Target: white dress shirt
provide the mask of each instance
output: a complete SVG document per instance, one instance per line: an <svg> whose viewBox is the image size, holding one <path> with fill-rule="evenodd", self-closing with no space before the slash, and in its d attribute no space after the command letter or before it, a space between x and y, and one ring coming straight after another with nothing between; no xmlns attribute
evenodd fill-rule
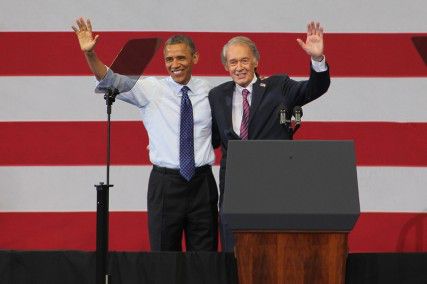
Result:
<svg viewBox="0 0 427 284"><path fill-rule="evenodd" d="M236 84L235 89L233 93L232 106L232 119L233 129L236 134L240 136L240 129L242 120L243 112L243 98L242 93L243 89L247 89L250 93L249 92L248 99L249 105L251 105L252 95L253 84L257 81L257 77L255 75L253 79L248 86L244 88L241 86ZM325 61L325 56L322 61L318 62L318 61L311 60L313 69L316 72L323 72L327 70L327 67Z"/></svg>
<svg viewBox="0 0 427 284"><path fill-rule="evenodd" d="M122 92L116 98L132 104L139 108L141 117L148 134L149 140L148 146L150 161L157 166L175 169L179 169L179 147L180 125L180 110L182 93L180 89L184 86L173 81L171 77L160 79L153 77L142 77L136 81L125 76L113 73L110 69L107 74L98 84L97 89L108 87L113 87ZM199 167L207 164L212 165L215 158L211 138L211 126L212 122L210 106L208 99L208 94L210 87L208 83L201 79L192 77L187 85L190 90L188 94L193 107L194 129L195 166Z"/></svg>

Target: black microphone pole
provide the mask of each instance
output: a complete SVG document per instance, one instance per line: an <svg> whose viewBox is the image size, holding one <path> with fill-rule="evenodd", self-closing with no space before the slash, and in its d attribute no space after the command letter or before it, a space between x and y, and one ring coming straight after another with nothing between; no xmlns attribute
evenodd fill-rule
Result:
<svg viewBox="0 0 427 284"><path fill-rule="evenodd" d="M116 89L106 89L102 87L95 89L95 93L103 93L106 101L108 122L107 120L107 170L106 183L102 182L95 186L97 191L97 211L96 244L96 284L111 284L111 275L109 274L108 255L109 250L108 246L109 224L109 188L114 186L110 184L109 177L110 173L111 121L111 116L112 106L116 96L120 92ZM161 42L160 38L145 38L141 39L130 39L123 47L110 67L114 72L123 76L127 76L133 79L133 84L125 86L119 91L123 93L131 90L134 86L146 67L153 57Z"/></svg>
<svg viewBox="0 0 427 284"><path fill-rule="evenodd" d="M96 284L111 284L111 276L108 271L108 255L109 247L108 249L109 235L109 188L114 186L110 184L109 176L110 172L111 125L111 115L112 105L118 92L116 89L112 90L108 89L103 97L106 101L107 109L107 147L106 170L107 168L106 177L106 183L102 182L95 186L97 191L97 212L96 235Z"/></svg>

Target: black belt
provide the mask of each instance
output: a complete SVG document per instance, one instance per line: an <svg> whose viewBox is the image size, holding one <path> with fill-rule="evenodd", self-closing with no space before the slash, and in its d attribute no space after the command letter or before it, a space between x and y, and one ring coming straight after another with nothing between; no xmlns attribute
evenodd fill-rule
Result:
<svg viewBox="0 0 427 284"><path fill-rule="evenodd" d="M166 174L180 175L180 170L178 169L172 169L164 167L158 167L160 166L153 165L153 170L159 172ZM195 169L195 174L197 174L209 171L211 170L211 165L203 165L205 166L197 167Z"/></svg>

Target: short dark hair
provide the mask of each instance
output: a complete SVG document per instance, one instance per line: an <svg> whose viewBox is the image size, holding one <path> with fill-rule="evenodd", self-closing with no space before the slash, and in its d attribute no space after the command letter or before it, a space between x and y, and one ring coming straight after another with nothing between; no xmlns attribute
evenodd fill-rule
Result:
<svg viewBox="0 0 427 284"><path fill-rule="evenodd" d="M193 41L190 37L183 35L175 35L168 38L168 39L165 43L164 48L166 48L166 46L176 44L180 44L182 43L188 46L190 49L192 56L195 52L196 54L196 49L195 45Z"/></svg>

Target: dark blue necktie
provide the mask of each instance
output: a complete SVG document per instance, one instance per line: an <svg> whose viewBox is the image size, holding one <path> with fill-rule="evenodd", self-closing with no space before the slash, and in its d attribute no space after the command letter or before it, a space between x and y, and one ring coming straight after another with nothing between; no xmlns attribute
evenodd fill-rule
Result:
<svg viewBox="0 0 427 284"><path fill-rule="evenodd" d="M188 182L192 178L195 172L194 149L194 135L193 131L194 126L193 119L193 114L192 105L188 95L188 91L191 90L186 86L181 89L182 93L181 106L180 131L180 173Z"/></svg>

